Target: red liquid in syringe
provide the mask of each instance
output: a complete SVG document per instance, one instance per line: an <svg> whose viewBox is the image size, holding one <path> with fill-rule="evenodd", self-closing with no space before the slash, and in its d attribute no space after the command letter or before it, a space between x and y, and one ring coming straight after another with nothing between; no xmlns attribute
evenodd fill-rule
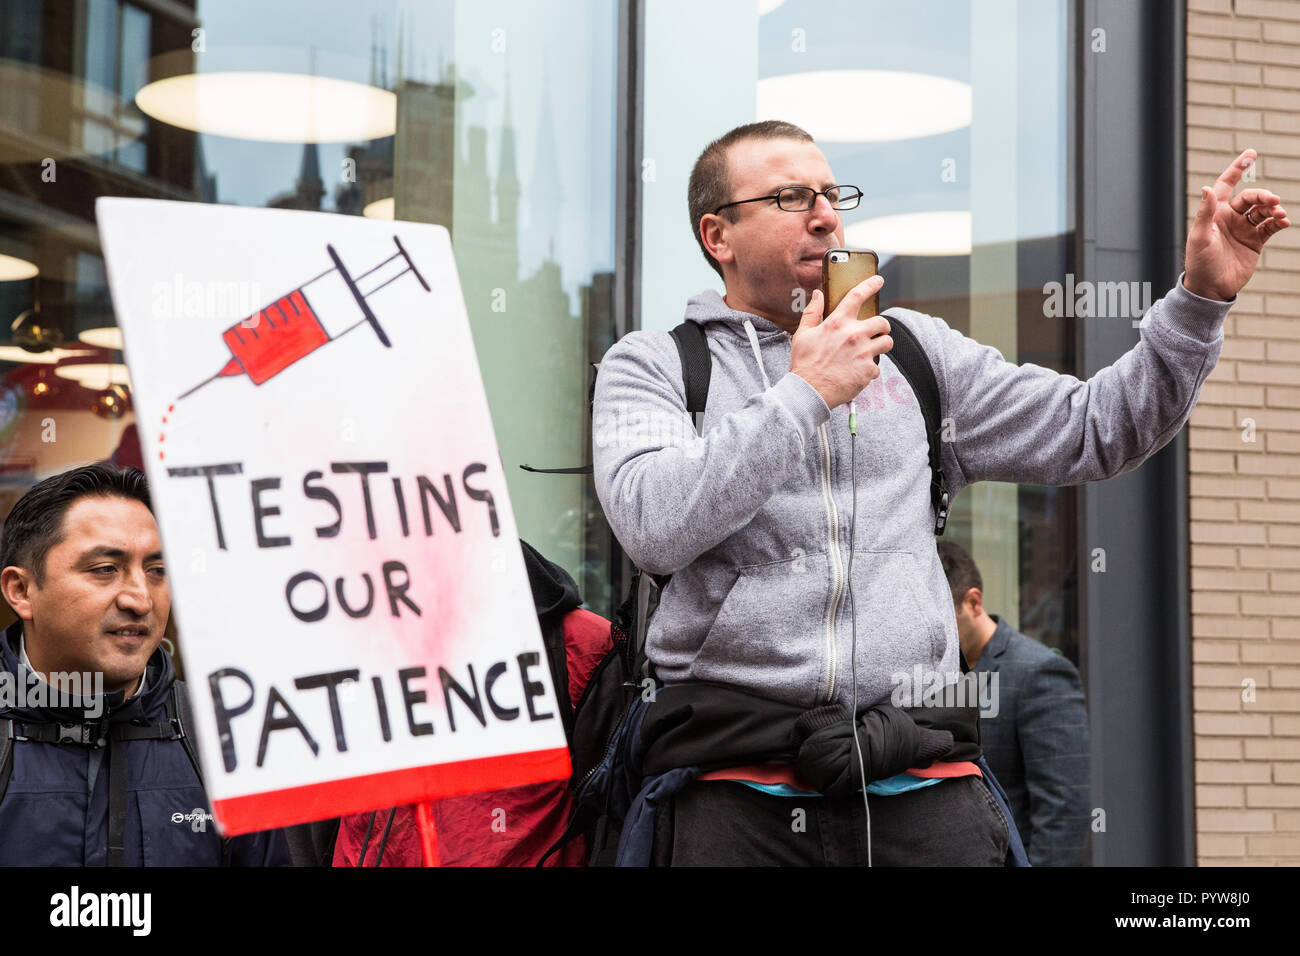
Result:
<svg viewBox="0 0 1300 956"><path fill-rule="evenodd" d="M385 287L408 273L412 273L427 293L431 288L417 269L399 240L393 236L398 251L354 279L331 244L325 247L334 265L223 332L222 337L232 357L218 373L178 396L182 399L217 378L245 375L259 385L317 349L363 324L369 324L385 348L392 346L367 300ZM332 335L321 321L321 309L329 316L344 316L348 324ZM310 285L313 289L311 302L306 291ZM369 287L365 291L360 288L362 281Z"/></svg>
<svg viewBox="0 0 1300 956"><path fill-rule="evenodd" d="M217 376L246 374L256 384L261 384L289 365L331 340L300 288L267 306L250 318L227 329L222 336L233 356Z"/></svg>

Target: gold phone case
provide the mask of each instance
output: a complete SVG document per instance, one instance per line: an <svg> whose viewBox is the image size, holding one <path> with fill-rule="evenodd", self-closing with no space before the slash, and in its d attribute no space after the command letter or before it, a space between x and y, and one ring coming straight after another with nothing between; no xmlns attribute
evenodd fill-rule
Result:
<svg viewBox="0 0 1300 956"><path fill-rule="evenodd" d="M829 315L840 303L846 294L859 283L876 275L878 268L878 257L872 250L830 249L824 254L822 265L822 289L825 300L823 316ZM858 318L865 319L879 314L878 293L865 301L859 309ZM837 254L847 254L847 261L831 262L831 256Z"/></svg>

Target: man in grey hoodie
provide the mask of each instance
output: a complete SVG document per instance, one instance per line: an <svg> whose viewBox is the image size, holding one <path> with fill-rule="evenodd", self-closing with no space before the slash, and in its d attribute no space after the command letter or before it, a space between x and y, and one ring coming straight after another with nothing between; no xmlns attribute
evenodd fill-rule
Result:
<svg viewBox="0 0 1300 956"><path fill-rule="evenodd" d="M600 366L595 392L593 458L597 493L624 551L646 572L672 576L647 632L648 655L665 683L713 681L809 709L828 702L863 709L890 700L895 675L921 668L954 676L959 672L958 639L945 576L934 543L927 439L920 406L890 357L890 318L907 323L934 367L946 420L941 463L951 495L980 480L1064 485L1108 478L1135 468L1178 433L1219 355L1225 314L1257 264L1264 241L1290 224L1277 196L1260 188L1231 195L1255 151L1241 153L1203 197L1187 243L1184 275L1142 320L1139 344L1086 382L1031 364L1017 366L933 317L897 307L869 320L856 321L858 306L884 284L879 276L861 284L826 318L819 287L823 252L844 244L841 208L849 208L825 158L806 131L771 120L735 129L705 148L690 178L689 206L696 241L725 284L725 297L708 290L688 300L685 318L703 327L714 364L701 436L687 411L679 356L672 338L664 332L635 331L610 348ZM673 856L696 861L757 862L772 842L749 821L698 810L709 826L693 826L679 814L743 785L716 781L694 783L677 800ZM924 827L940 849L952 820L937 818L934 799L968 778L887 790L891 825L908 833L876 832L877 857L892 838L902 847ZM857 522L849 555L851 498L849 402L854 399L861 419L856 440ZM860 832L863 802L849 800L832 812L854 826L836 834ZM829 856L827 829L809 861ZM945 858L941 849L924 862L973 862L972 857ZM899 809L911 797L918 809L910 818ZM846 599L850 566L854 621Z"/></svg>

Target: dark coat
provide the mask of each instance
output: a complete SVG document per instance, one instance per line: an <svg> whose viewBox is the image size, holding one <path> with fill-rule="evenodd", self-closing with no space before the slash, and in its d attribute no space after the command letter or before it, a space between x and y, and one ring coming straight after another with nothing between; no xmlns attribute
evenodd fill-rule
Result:
<svg viewBox="0 0 1300 956"><path fill-rule="evenodd" d="M0 865L104 866L107 862L109 758L103 751L92 755L92 746L14 740L11 775L0 803ZM124 866L216 866L222 864L223 844L209 816L210 808L200 778L180 740L114 740L112 754L123 753L127 761ZM170 657L160 646L147 663L145 691L125 702L122 693L109 694L106 719L114 724L120 721L164 722L175 676ZM225 851L228 866L290 866L288 849L281 831L274 830L231 838ZM81 720L84 715L76 711L63 712L51 707L0 707L0 716L27 726ZM0 666L11 675L25 675L18 648L20 621L5 631L0 642Z"/></svg>
<svg viewBox="0 0 1300 956"><path fill-rule="evenodd" d="M975 672L998 672L998 716L980 719L980 741L986 759L1005 790L1017 826L1033 866L1083 866L1090 822L1089 789L1089 729L1082 686L1076 667L1058 651L1023 635L995 616L998 626L974 667Z"/></svg>

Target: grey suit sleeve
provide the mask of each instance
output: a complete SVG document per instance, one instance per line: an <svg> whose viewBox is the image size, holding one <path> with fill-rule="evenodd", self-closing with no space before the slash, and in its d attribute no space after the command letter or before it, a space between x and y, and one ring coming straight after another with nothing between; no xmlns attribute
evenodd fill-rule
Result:
<svg viewBox="0 0 1300 956"><path fill-rule="evenodd" d="M1018 707L1017 734L1024 764L1026 789L1029 797L1030 832L1024 836L1032 866L1077 866L1083 863L1089 817L1089 736L1083 689L1077 671L1068 659L1055 653L1027 674L1027 687Z"/></svg>

